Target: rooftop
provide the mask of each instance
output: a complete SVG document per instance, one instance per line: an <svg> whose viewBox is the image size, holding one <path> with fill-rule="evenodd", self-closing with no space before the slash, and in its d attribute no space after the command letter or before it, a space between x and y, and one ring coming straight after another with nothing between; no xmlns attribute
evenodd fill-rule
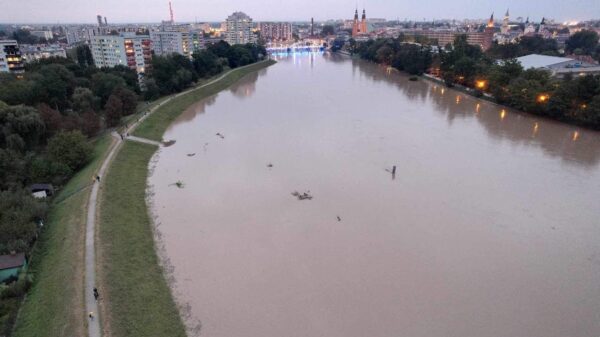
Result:
<svg viewBox="0 0 600 337"><path fill-rule="evenodd" d="M564 57L549 56L545 55L537 54L531 54L526 56L518 57L516 60L521 64L524 69L535 68L544 68L553 65L565 62L574 61L573 59Z"/></svg>
<svg viewBox="0 0 600 337"><path fill-rule="evenodd" d="M25 254L23 253L18 253L16 254L0 255L0 270L14 268L23 266L23 265L25 261Z"/></svg>

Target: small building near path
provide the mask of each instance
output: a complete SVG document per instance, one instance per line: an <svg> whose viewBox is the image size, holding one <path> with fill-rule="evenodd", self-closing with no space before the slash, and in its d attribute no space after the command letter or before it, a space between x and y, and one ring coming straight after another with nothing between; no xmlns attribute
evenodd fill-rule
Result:
<svg viewBox="0 0 600 337"><path fill-rule="evenodd" d="M27 262L24 253L12 253L14 254L0 255L0 282L3 282L11 278L17 278L21 270L27 266Z"/></svg>
<svg viewBox="0 0 600 337"><path fill-rule="evenodd" d="M52 196L54 193L54 189L52 185L50 184L34 184L30 186L30 190L32 194L35 198L43 198Z"/></svg>

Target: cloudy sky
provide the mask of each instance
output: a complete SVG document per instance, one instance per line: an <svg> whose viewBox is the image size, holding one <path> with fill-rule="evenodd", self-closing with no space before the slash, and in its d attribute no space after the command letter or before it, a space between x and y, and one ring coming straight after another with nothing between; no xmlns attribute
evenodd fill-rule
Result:
<svg viewBox="0 0 600 337"><path fill-rule="evenodd" d="M492 11L501 17L509 7L512 18L528 16L537 21L543 16L561 21L600 18L600 0L423 0L419 1L409 0L172 0L176 21L221 21L233 11L244 11L256 21L269 20L309 20L311 16L317 20L347 18L351 18L355 7L366 7L368 17L394 19L428 19L452 18L459 19L488 17ZM168 0L0 0L0 23L59 23L94 22L97 14L107 16L109 23L136 22L157 22L168 17Z"/></svg>

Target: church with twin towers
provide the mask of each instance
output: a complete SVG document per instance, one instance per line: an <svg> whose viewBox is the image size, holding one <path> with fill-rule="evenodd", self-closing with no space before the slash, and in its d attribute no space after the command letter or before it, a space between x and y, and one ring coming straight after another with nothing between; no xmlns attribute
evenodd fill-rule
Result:
<svg viewBox="0 0 600 337"><path fill-rule="evenodd" d="M368 30L366 18L366 12L364 8L363 8L361 21L359 21L358 13L358 9L355 10L355 11L352 28L352 37L355 37L363 34L367 34Z"/></svg>

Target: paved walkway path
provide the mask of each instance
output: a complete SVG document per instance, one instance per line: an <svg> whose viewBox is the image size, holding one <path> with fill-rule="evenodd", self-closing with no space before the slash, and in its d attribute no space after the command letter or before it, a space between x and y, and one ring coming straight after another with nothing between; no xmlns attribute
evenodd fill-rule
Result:
<svg viewBox="0 0 600 337"><path fill-rule="evenodd" d="M98 199L98 195L100 187L106 172L111 161L122 145L123 141L118 133L113 131L111 134L116 140L102 164L100 169L97 174L100 178L100 181L96 181L93 186L90 195L87 207L86 234L85 245L85 298L87 314L93 313L93 319L88 318L88 337L101 337L100 318L98 314L98 304L95 299L93 294L93 290L96 286L95 233L95 226L96 214L99 204ZM144 120L158 108L175 98L189 92L212 84L222 79L232 71L228 71L217 78L201 85L171 96L156 105L125 130L125 134L129 134ZM131 140L160 146L160 142L130 135L126 138ZM102 300L102 294L100 294L100 300Z"/></svg>
<svg viewBox="0 0 600 337"><path fill-rule="evenodd" d="M162 144L162 143L144 138L134 136L130 135L131 136L127 136L126 139L138 142L154 145L159 146L163 145Z"/></svg>

